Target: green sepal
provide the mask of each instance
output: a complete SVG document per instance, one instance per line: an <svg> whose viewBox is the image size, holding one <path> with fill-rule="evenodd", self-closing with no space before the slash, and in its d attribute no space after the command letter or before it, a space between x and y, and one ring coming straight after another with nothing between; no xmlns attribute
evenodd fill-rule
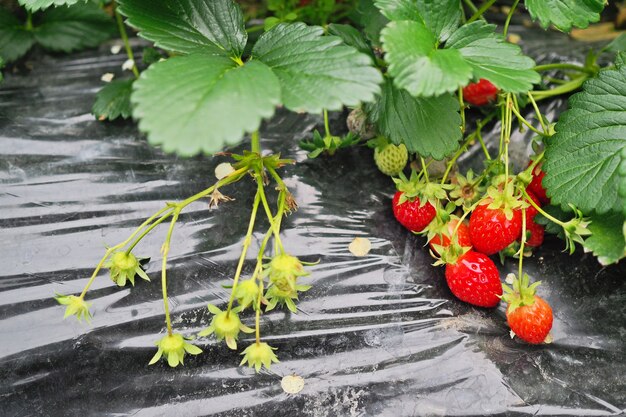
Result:
<svg viewBox="0 0 626 417"><path fill-rule="evenodd" d="M470 169L464 176L458 172L452 179L453 188L449 193L451 201L457 206L471 207L484 193L484 188L481 184L474 176L474 172Z"/></svg>
<svg viewBox="0 0 626 417"><path fill-rule="evenodd" d="M272 347L265 343L258 343L258 342L249 346L240 354L244 356L239 366L241 366L247 363L249 367L254 367L256 372L259 373L262 366L269 370L272 363L278 363L279 361L273 351L277 349Z"/></svg>
<svg viewBox="0 0 626 417"><path fill-rule="evenodd" d="M530 206L520 198L514 196L514 183L511 181L506 184L503 191L494 186L488 187L487 194L490 199L484 200L484 204L488 203L488 208L491 210L502 210L508 220L512 220L514 210L515 210Z"/></svg>
<svg viewBox="0 0 626 417"><path fill-rule="evenodd" d="M523 273L522 279L514 278L512 289L508 284L502 284L504 294L500 297L503 301L509 304L507 311L511 312L520 307L533 305L535 301L536 288L541 284L541 280L531 284L528 274Z"/></svg>
<svg viewBox="0 0 626 417"><path fill-rule="evenodd" d="M72 315L76 316L79 322L85 319L85 321L89 324L92 317L91 312L88 310L91 304L86 302L82 297L71 295L66 295L55 293L55 299L59 304L67 306L64 316L64 319Z"/></svg>
<svg viewBox="0 0 626 417"><path fill-rule="evenodd" d="M471 250L471 247L465 247L461 246L457 243L452 243L448 247L444 247L440 245L433 245L433 248L441 255L437 256L433 251L430 251L431 255L437 260L431 265L435 266L442 266L448 264L456 264L459 258L461 258L463 255Z"/></svg>
<svg viewBox="0 0 626 417"><path fill-rule="evenodd" d="M171 367L177 367L179 364L184 365L184 358L185 354L197 355L203 352L199 347L187 342L191 338L185 338L179 334L173 333L165 336L154 344L159 348L149 363L150 366L158 362L164 354L170 368Z"/></svg>
<svg viewBox="0 0 626 417"><path fill-rule="evenodd" d="M197 333L199 337L204 337L214 333L216 337L217 341L225 340L227 345L230 349L236 350L238 346L236 342L240 332L249 333L253 332L254 330L243 324L240 319L238 314L242 307L236 307L229 310L223 311L217 307L211 304L208 304L208 309L210 313L214 315L209 327Z"/></svg>
<svg viewBox="0 0 626 417"><path fill-rule="evenodd" d="M566 246L566 250L569 250L570 255L574 253L575 249L575 242L584 245L584 240L583 236L588 236L592 234L588 227L590 223L589 219L584 217L582 212L573 205L569 204L575 215L575 217L563 225L563 230L565 234Z"/></svg>
<svg viewBox="0 0 626 417"><path fill-rule="evenodd" d="M303 140L299 142L299 146L304 150L309 151L308 156L311 160L324 153L332 157L336 152L338 150L353 146L360 142L360 138L351 132L342 137L338 136L328 136L322 137L318 130L314 131L312 140Z"/></svg>

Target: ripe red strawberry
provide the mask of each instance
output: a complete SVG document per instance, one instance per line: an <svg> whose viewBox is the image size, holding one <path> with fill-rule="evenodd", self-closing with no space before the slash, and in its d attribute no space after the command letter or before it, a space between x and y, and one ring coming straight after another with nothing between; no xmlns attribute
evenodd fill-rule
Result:
<svg viewBox="0 0 626 417"><path fill-rule="evenodd" d="M448 247L450 244L450 238L459 221L458 217L455 216L450 219L439 233L436 232L429 241L430 247L436 255L438 253L434 246L437 245L444 247ZM469 232L469 228L464 221L458 228L456 233L457 243L463 247L472 247Z"/></svg>
<svg viewBox="0 0 626 417"><path fill-rule="evenodd" d="M469 224L470 236L472 245L476 251L489 255L494 254L504 249L516 240L521 235L522 225L522 215L520 210L513 210L502 208L491 209L489 207L492 202L492 198L487 198L473 210L471 215Z"/></svg>
<svg viewBox="0 0 626 417"><path fill-rule="evenodd" d="M535 221L531 221L527 223L526 229L528 236L526 241L526 245L532 247L538 247L542 245L544 240L545 234L545 227L534 222Z"/></svg>
<svg viewBox="0 0 626 417"><path fill-rule="evenodd" d="M402 203L399 202L404 193L401 191L397 191L394 196L392 204L394 216L403 226L413 232L421 232L433 220L436 215L435 207L428 202L422 205L419 198L408 199Z"/></svg>
<svg viewBox="0 0 626 417"><path fill-rule="evenodd" d="M508 323L513 333L526 342L533 344L539 344L545 341L552 327L553 321L553 315L552 310L548 303L535 294L536 287L541 283L538 282L529 286L529 280L528 275L524 274L522 280L516 279L513 284L513 289L505 285L503 286L506 293L502 298L505 302L509 303L506 313Z"/></svg>
<svg viewBox="0 0 626 417"><path fill-rule="evenodd" d="M546 191L543 187L542 182L545 175L545 172L542 171L542 163L539 163L533 170L532 174L532 178L531 182L527 186L526 190L531 192L538 198L542 205L550 204L550 200L547 196ZM532 163L532 160L529 164L529 167Z"/></svg>
<svg viewBox="0 0 626 417"><path fill-rule="evenodd" d="M463 89L463 96L464 100L473 105L478 106L482 106L496 100L499 89L489 81L485 79L481 79L476 83L471 83L464 88Z"/></svg>
<svg viewBox="0 0 626 417"><path fill-rule="evenodd" d="M525 209L526 217L526 230L528 235L526 241L526 245L532 247L539 247L543 242L545 233L545 229L543 225L540 225L534 222L534 217L538 214L538 210L531 205ZM539 200L531 191L527 191L528 196L538 205L541 205Z"/></svg>
<svg viewBox="0 0 626 417"><path fill-rule="evenodd" d="M458 258L455 263L447 263L445 274L448 286L454 295L461 300L474 305L482 307L494 307L499 303L502 292L502 285L500 281L499 271L492 260L485 255L470 250Z"/></svg>

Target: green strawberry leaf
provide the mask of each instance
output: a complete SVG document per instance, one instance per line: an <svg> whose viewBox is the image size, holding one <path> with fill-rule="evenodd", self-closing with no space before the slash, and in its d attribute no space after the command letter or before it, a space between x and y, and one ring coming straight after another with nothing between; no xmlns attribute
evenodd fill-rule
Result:
<svg viewBox="0 0 626 417"><path fill-rule="evenodd" d="M525 5L529 12L533 20L538 20L543 28L546 28L552 24L558 29L565 32L569 32L572 27L585 28L592 22L596 22L600 20L600 14L604 8L605 4L605 0L526 0Z"/></svg>
<svg viewBox="0 0 626 417"><path fill-rule="evenodd" d="M598 261L603 265L607 265L615 263L626 256L626 243L623 231L623 227L625 220L623 213L610 213L607 215L592 215L588 228L593 234L585 240L584 247L588 250L592 251L594 255L598 257Z"/></svg>
<svg viewBox="0 0 626 417"><path fill-rule="evenodd" d="M458 50L467 63L472 67L474 78L476 80L483 78L490 81L499 88L507 92L520 93L531 90L533 84L540 82L540 75L534 70L535 62L530 58L524 55L518 46L507 42L502 35L495 33L496 26L481 21L477 21L460 27L447 41L446 48Z"/></svg>
<svg viewBox="0 0 626 417"><path fill-rule="evenodd" d="M34 36L37 42L45 48L52 51L70 52L91 47L96 47L116 33L115 26L112 19L94 3L87 3L70 6L62 6L49 9L40 14L35 21Z"/></svg>
<svg viewBox="0 0 626 417"><path fill-rule="evenodd" d="M626 51L626 33L622 33L608 44L602 48L602 52L610 52L617 53L621 52Z"/></svg>
<svg viewBox="0 0 626 417"><path fill-rule="evenodd" d="M3 79L3 74L1 70L3 69L5 65L4 61L0 56L0 83L2 83Z"/></svg>
<svg viewBox="0 0 626 417"><path fill-rule="evenodd" d="M190 156L202 151L209 153L221 150L225 145L238 143L244 134L258 129L263 118L271 117L280 101L280 83L269 67L257 59L240 66L228 57L205 54L192 54L173 58L153 64L136 82L131 99L135 107L134 116L140 120L139 129L147 133L150 143L161 145L165 152L176 152L183 156Z"/></svg>
<svg viewBox="0 0 626 417"><path fill-rule="evenodd" d="M378 130L395 144L404 143L409 151L419 154L424 157L432 157L436 159L442 159L454 152L458 148L462 135L460 128L461 119L457 100L448 94L437 97L427 98L412 97L407 91L395 87L388 78L383 85L381 96L377 102L366 107L371 121L377 124Z"/></svg>
<svg viewBox="0 0 626 417"><path fill-rule="evenodd" d="M375 4L389 20L404 20L423 21L432 33L441 41L445 41L458 27L462 13L459 0L377 0Z"/></svg>
<svg viewBox="0 0 626 417"><path fill-rule="evenodd" d="M7 62L15 61L27 53L33 45L35 40L32 32L25 29L24 24L17 19L10 11L0 7L0 56Z"/></svg>
<svg viewBox="0 0 626 417"><path fill-rule="evenodd" d="M88 0L19 0L19 4L23 6L28 10L32 12L40 10L46 9L51 6L56 6L73 5L81 1L84 3Z"/></svg>
<svg viewBox="0 0 626 417"><path fill-rule="evenodd" d="M376 0L375 5L388 20L395 21L401 21L406 20L419 21L423 20L420 14L415 1L411 0Z"/></svg>
<svg viewBox="0 0 626 417"><path fill-rule="evenodd" d="M621 198L622 212L626 217L626 147L624 147L621 152L621 159L620 164L618 170L619 180L619 195Z"/></svg>
<svg viewBox="0 0 626 417"><path fill-rule="evenodd" d="M352 26L348 25L332 23L333 24L328 25L328 34L340 37L346 45L350 46L358 50L359 52L367 54L374 58L372 50L363 36L357 29Z"/></svg>
<svg viewBox="0 0 626 417"><path fill-rule="evenodd" d="M164 58L161 54L157 49L150 47L148 47L143 49L142 56L142 63L147 66L149 66L159 61Z"/></svg>
<svg viewBox="0 0 626 417"><path fill-rule="evenodd" d="M341 38L333 36L323 36L323 28L315 26L308 26L302 23L280 24L262 35L252 50L253 60L261 61L273 70L280 82L281 90L282 104L291 111L318 113L324 109L333 110L340 110L344 105L355 106L363 102L373 101L376 93L380 91L379 84L383 81L379 71L373 67L371 58L351 47L343 45Z"/></svg>
<svg viewBox="0 0 626 417"><path fill-rule="evenodd" d="M156 46L172 51L186 54L197 52L203 52L240 57L243 53L248 38L241 9L233 0L212 0L208 1L188 0L170 0L166 1L146 0L119 0L119 11L128 18L127 23L138 30L140 36L154 42Z"/></svg>
<svg viewBox="0 0 626 417"><path fill-rule="evenodd" d="M437 40L422 21L391 21L382 32L383 47L386 52L385 58L389 63L389 72L394 78L396 85L409 91L412 95L425 97L436 96L453 91L467 84L472 79L472 66L464 59L459 51L454 49L436 49Z"/></svg>
<svg viewBox="0 0 626 417"><path fill-rule="evenodd" d="M596 212L601 215L610 211L623 211L623 201L618 195L618 189L623 186L624 177L619 174L622 156L626 143L626 65L619 69L601 71L597 78L591 79L583 85L583 91L572 96L569 101L569 110L562 114L555 128L556 134L546 141L545 161L543 168L546 173L543 183L547 190L553 204L561 204L565 209L570 202L586 213Z"/></svg>
<svg viewBox="0 0 626 417"><path fill-rule="evenodd" d="M381 45L380 40L380 31L386 26L389 21L374 4L374 0L358 0L358 2L351 17L351 18L356 24L362 28L362 31L365 36L374 46L378 47Z"/></svg>
<svg viewBox="0 0 626 417"><path fill-rule="evenodd" d="M104 86L98 93L92 111L98 120L114 120L121 116L124 120L132 116L132 111L130 98L131 96L134 79L120 80L113 81Z"/></svg>
<svg viewBox="0 0 626 417"><path fill-rule="evenodd" d="M619 69L626 65L626 52L621 52L621 51L616 54L615 63L616 67Z"/></svg>

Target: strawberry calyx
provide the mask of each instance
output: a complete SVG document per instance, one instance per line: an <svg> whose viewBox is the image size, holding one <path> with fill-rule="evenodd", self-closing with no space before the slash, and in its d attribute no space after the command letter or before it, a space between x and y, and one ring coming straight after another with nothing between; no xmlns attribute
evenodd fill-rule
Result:
<svg viewBox="0 0 626 417"><path fill-rule="evenodd" d="M506 186L505 186L500 189L494 186L488 187L487 194L488 197L484 198L480 205L488 205L487 209L494 210L501 210L506 216L507 220L511 220L513 217L513 211L528 207L528 204L518 197L514 196L514 186L513 182L507 182Z"/></svg>
<svg viewBox="0 0 626 417"><path fill-rule="evenodd" d="M512 287L506 284L503 284L503 290L504 294L500 298L509 305L508 310L507 311L511 312L520 307L533 305L535 301L536 288L541 284L541 280L531 284L528 274L524 273L520 279L511 274L514 278L512 283Z"/></svg>
<svg viewBox="0 0 626 417"><path fill-rule="evenodd" d="M417 198L419 198L422 206L427 202L422 199L418 197L420 197L423 186L419 180L417 172L413 169L410 178L407 178L403 172L399 173L398 178L392 178L396 186L396 189L402 193L400 197L398 204L402 204L407 201L413 201Z"/></svg>
<svg viewBox="0 0 626 417"><path fill-rule="evenodd" d="M584 244L583 236L587 236L593 233L587 228L590 223L589 219L585 218L580 210L571 204L569 204L570 208L574 211L575 217L562 225L565 234L566 242L566 250L569 249L571 255L575 249L575 243Z"/></svg>
<svg viewBox="0 0 626 417"><path fill-rule="evenodd" d="M451 183L452 187L450 193L450 197L456 206L460 206L469 207L477 201L479 197L483 194L484 190L480 183L481 183L480 179L474 178L474 172L470 169L465 176L459 173L458 173L451 178Z"/></svg>
<svg viewBox="0 0 626 417"><path fill-rule="evenodd" d="M232 166L237 170L245 168L256 171L261 170L265 167L274 169L275 170L287 165L291 165L295 164L295 160L291 159L281 159L280 154L274 154L263 156L255 152L244 150L243 154L231 154L231 157L237 162Z"/></svg>
<svg viewBox="0 0 626 417"><path fill-rule="evenodd" d="M433 264L433 266L441 266L449 264L452 265L456 264L461 257L471 250L471 247L466 247L462 246L455 242L451 242L451 244L447 247L440 245L433 245L433 249L440 255L437 256L431 249L430 253L436 260Z"/></svg>
<svg viewBox="0 0 626 417"><path fill-rule="evenodd" d="M402 204L407 201L414 202L417 198L420 202L420 207L423 207L426 203L430 203L434 207L440 207L439 201L447 199L447 191L454 187L449 184L442 184L431 182L422 177L413 169L409 179L401 172L397 178L392 178L396 186L396 189L402 193L399 200L398 204Z"/></svg>
<svg viewBox="0 0 626 417"><path fill-rule="evenodd" d="M455 216L451 216L449 212L445 208L437 207L436 210L436 216L420 234L426 235L427 241L431 241L433 237L438 236L448 236L448 230L447 230L449 221L453 218L458 218Z"/></svg>
<svg viewBox="0 0 626 417"><path fill-rule="evenodd" d="M373 149L377 149L381 151L387 146L392 143L386 137L381 135L367 141L367 143L366 143L368 147Z"/></svg>

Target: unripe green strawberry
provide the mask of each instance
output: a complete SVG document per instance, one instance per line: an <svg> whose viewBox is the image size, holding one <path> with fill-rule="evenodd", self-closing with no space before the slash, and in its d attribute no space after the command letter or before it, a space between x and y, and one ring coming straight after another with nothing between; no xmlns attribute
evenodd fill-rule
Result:
<svg viewBox="0 0 626 417"><path fill-rule="evenodd" d="M397 176L404 168L408 161L408 152L406 147L403 143L398 146L389 143L385 145L375 148L374 159L377 166L382 173L391 176Z"/></svg>

